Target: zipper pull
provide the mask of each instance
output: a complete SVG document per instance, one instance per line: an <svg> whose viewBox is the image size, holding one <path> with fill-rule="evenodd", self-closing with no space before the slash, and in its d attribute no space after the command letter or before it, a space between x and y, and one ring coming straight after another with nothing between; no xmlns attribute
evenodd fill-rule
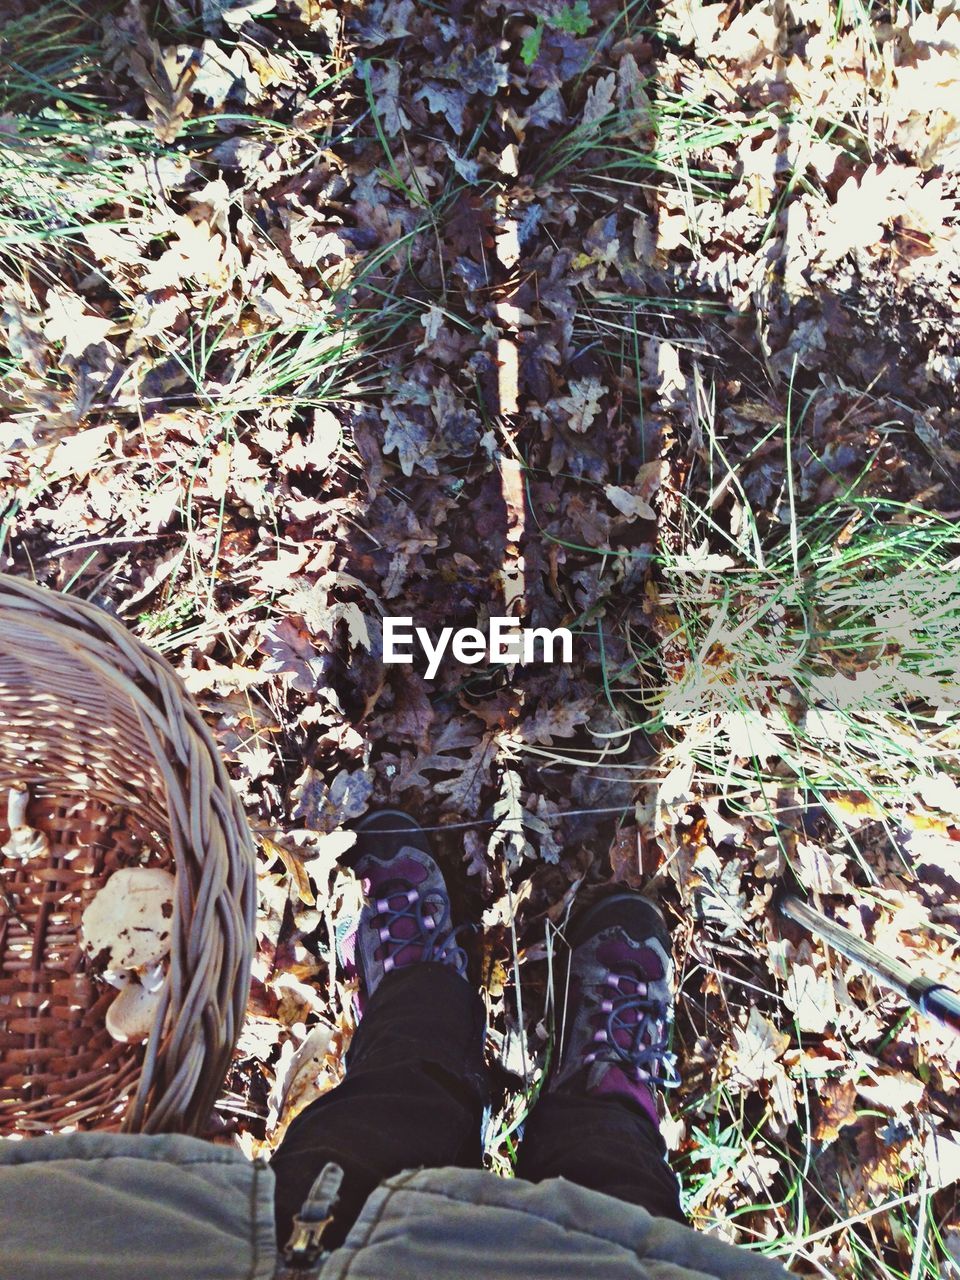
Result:
<svg viewBox="0 0 960 1280"><path fill-rule="evenodd" d="M333 1213L344 1175L340 1166L332 1162L326 1164L314 1182L298 1214L294 1216L291 1234L283 1251L285 1263L292 1270L302 1272L314 1267L323 1253L323 1235L333 1220Z"/></svg>

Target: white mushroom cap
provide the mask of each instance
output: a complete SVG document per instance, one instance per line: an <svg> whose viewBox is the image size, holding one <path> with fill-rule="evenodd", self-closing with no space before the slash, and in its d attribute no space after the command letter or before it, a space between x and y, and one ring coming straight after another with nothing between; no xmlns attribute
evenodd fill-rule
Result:
<svg viewBox="0 0 960 1280"><path fill-rule="evenodd" d="M156 868L121 868L113 873L84 911L81 923L84 951L92 958L106 952L106 966L114 985L119 985L124 971L153 968L170 951L175 880L168 871Z"/></svg>
<svg viewBox="0 0 960 1280"><path fill-rule="evenodd" d="M105 1024L108 1032L114 1040L125 1043L143 1041L151 1032L161 997L159 990L151 992L137 982L130 982L125 985L107 1010Z"/></svg>

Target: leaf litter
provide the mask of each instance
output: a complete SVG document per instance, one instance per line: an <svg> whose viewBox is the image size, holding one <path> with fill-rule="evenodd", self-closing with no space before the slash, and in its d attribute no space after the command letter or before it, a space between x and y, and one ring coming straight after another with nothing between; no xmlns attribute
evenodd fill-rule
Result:
<svg viewBox="0 0 960 1280"><path fill-rule="evenodd" d="M702 4L624 11L604 1L507 10L496 0L442 14L401 1L168 4L160 17L131 0L112 18L69 27L75 55L4 91L0 123L3 565L112 610L176 664L215 731L259 840L258 950L250 1009L218 1116L250 1155L273 1148L295 1112L341 1078L353 1000L335 972L334 937L358 904L344 823L380 803L411 807L431 829L460 904L485 921L481 963L502 1097L486 1137L492 1166L509 1167L508 1129L521 1119L551 1037L550 970L569 910L615 880L656 893L672 922L681 983L676 1033L685 1075L668 1130L695 1220L743 1241L785 1240L814 1274L909 1273L911 1241L890 1201L914 1204L922 1161L942 1238L955 1239L956 1045L820 945L772 921L771 882L787 866L854 931L948 982L957 977L955 667L910 667L919 632L908 595L869 596L875 620L844 643L830 629L871 529L910 531L921 512L956 519L959 132L949 104L960 73L960 20L949 3L837 14L820 0L790 6ZM476 626L501 613L576 633L572 665L442 665L436 679L381 661L384 613L428 627ZM909 748L867 774L854 770L881 689ZM10 62L42 56L19 48L44 23L13 3ZM796 655L798 616L816 619L817 666L811 676ZM794 589L802 571L828 576L824 601ZM898 653L876 639L902 619Z"/></svg>

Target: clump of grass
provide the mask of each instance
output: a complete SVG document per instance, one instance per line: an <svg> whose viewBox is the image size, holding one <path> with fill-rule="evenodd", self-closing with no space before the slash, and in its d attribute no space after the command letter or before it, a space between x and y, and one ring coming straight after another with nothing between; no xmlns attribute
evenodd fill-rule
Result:
<svg viewBox="0 0 960 1280"><path fill-rule="evenodd" d="M698 569L696 557L664 556L660 601L674 673L668 683L645 697L651 728L681 733L713 783L748 782L736 763L736 746L752 733L758 758L780 760L814 793L843 784L875 797L902 794L907 778L939 768L957 769L957 746L944 725L957 700L956 679L960 657L960 576L957 572L957 537L951 522L904 504L867 499L830 503L805 518L795 518L765 553L748 547L718 570Z"/></svg>
<svg viewBox="0 0 960 1280"><path fill-rule="evenodd" d="M892 821L912 803L922 778L960 777L960 740L954 727L960 659L960 549L952 522L907 504L847 493L802 516L792 506L761 541L757 514L745 506L741 535L723 555L680 555L664 550L660 572L658 629L666 660L653 669L649 650L639 661L647 679L632 694L647 732L663 732L669 757L690 762L702 786L718 789L734 808L744 807L764 784L791 781L803 795L828 809L838 792L866 797L881 818ZM720 531L710 513L689 503L683 543L692 549Z"/></svg>
<svg viewBox="0 0 960 1280"><path fill-rule="evenodd" d="M25 254L36 269L46 259L48 277L55 278L50 251L74 249L85 225L102 218L120 222L145 183L132 177L146 156L161 150L148 126L116 117L115 108L103 98L100 81L103 50L98 27L78 5L57 0L35 13L5 25L0 50L0 267L15 276Z"/></svg>

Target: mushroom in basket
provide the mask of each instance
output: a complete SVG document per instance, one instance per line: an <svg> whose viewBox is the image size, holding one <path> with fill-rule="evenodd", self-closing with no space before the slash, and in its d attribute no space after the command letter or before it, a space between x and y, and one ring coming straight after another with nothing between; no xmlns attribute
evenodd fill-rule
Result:
<svg viewBox="0 0 960 1280"><path fill-rule="evenodd" d="M126 1042L141 1041L149 1035L160 1001L165 972L164 961L170 950L175 881L172 874L162 868L120 868L113 873L82 913L81 928L84 952L94 961L105 965L102 975L105 981L119 988L119 993L106 1013L106 1029L115 1040Z"/></svg>
<svg viewBox="0 0 960 1280"><path fill-rule="evenodd" d="M11 859L23 862L32 857L45 855L49 852L50 844L48 837L42 832L29 826L27 822L27 810L30 798L27 788L13 787L8 792L7 824L10 830L9 838L0 850L0 854Z"/></svg>

